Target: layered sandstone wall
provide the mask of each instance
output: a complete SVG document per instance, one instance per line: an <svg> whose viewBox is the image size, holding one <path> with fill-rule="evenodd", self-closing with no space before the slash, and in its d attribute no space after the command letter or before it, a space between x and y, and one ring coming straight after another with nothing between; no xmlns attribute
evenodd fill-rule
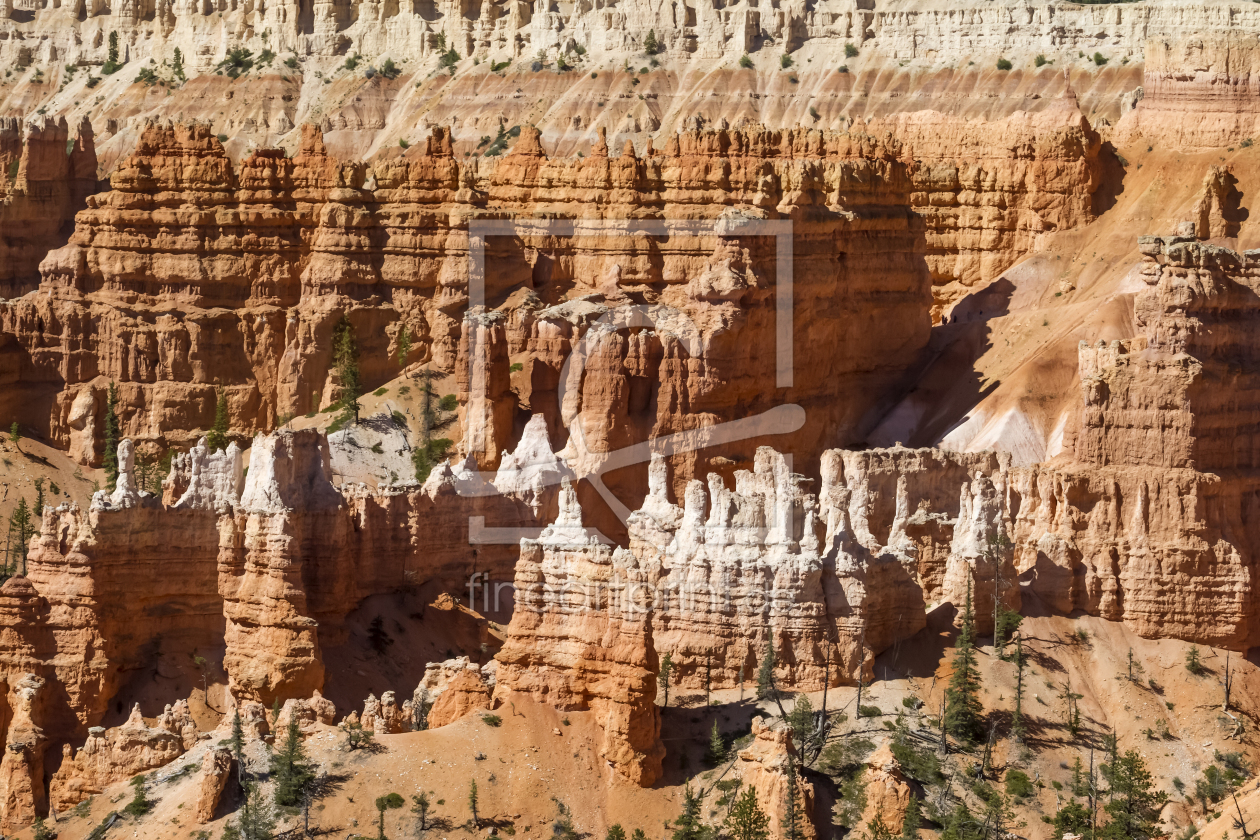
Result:
<svg viewBox="0 0 1260 840"><path fill-rule="evenodd" d="M296 157L261 149L235 168L206 126L150 126L132 156L113 174L113 191L92 198L70 243L44 260L44 293L0 308L0 329L14 336L26 387L62 382L50 420L50 436L86 464L99 460L107 382L118 381L123 434L147 446L189 445L212 420L218 386L226 390L235 435L271 429L277 415L305 414L334 400L339 388L330 372L332 329L343 315L355 326L366 386L396 375L397 336L405 325L414 343L413 359L462 376L463 449L488 469L515 443L523 414L543 414L557 449L581 426L567 459L580 470L594 469L614 450L643 439L766 414L786 401L806 408L803 458L859 435L866 414L927 341L930 280L922 262L922 223L910 209L913 167L897 140L860 133L727 131L684 133L642 156L596 148L587 159L549 160L531 128L492 172L455 160L446 131L437 130L425 148L371 165L330 159L317 130L307 129ZM577 237L527 228L487 239L488 280L482 299L469 284L468 217L483 207L512 217L543 212L599 220ZM776 339L775 294L790 279L794 298L794 348L814 347L825 364L791 365L789 387L779 366L791 361ZM665 238L622 228L625 218L695 223ZM792 232L792 271L777 268L776 237ZM630 335L607 329L628 317L656 327ZM675 459L682 478L696 473L693 455ZM755 436L730 453L750 458L759 442ZM492 313L468 312L479 301L499 308ZM469 380L469 356L486 360ZM577 351L584 366L564 368Z"/></svg>
<svg viewBox="0 0 1260 840"><path fill-rule="evenodd" d="M1138 335L1128 340L1079 346L1082 410L1072 437L1072 460L1013 472L1012 493L1017 510L1017 565L1031 574L1031 587L1057 611L1079 609L1127 624L1145 637L1171 636L1220 647L1243 649L1254 645L1260 629L1251 592L1256 578L1256 549L1248 524L1260 508L1260 489L1254 429L1257 406L1254 362L1256 342L1245 325L1254 317L1260 277L1260 254L1234 251L1196 241L1192 234L1140 237L1142 290L1135 295L1134 312Z"/></svg>
<svg viewBox="0 0 1260 840"><path fill-rule="evenodd" d="M85 118L79 121L73 135L64 117L58 119L40 116L28 123L13 117L0 117L0 298L17 297L35 288L40 280L38 267L45 254L65 241L66 227L73 223L75 214L97 187L96 169L97 165L92 124Z"/></svg>
<svg viewBox="0 0 1260 840"><path fill-rule="evenodd" d="M1144 48L1145 60L1143 82L1135 108L1127 112L1117 127L1121 138L1129 142L1153 142L1190 152L1229 146L1260 133L1260 111L1255 103L1260 86L1260 44L1254 25L1221 32L1205 33L1192 27L1170 32L1151 32ZM1234 7L1229 13L1247 15L1250 10Z"/></svg>

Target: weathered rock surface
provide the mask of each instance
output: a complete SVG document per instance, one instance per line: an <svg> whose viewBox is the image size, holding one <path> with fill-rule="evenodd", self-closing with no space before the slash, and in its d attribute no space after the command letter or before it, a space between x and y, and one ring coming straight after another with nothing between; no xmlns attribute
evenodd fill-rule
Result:
<svg viewBox="0 0 1260 840"><path fill-rule="evenodd" d="M429 728L438 728L476 711L491 708L497 673L497 659L481 667L464 656L442 662L428 664L424 676L410 700L409 712L423 716Z"/></svg>
<svg viewBox="0 0 1260 840"><path fill-rule="evenodd" d="M863 779L867 801L866 807L861 816L861 825L868 826L877 816L889 827L900 826L904 821L905 811L913 794L900 765L887 745L883 745L866 760Z"/></svg>
<svg viewBox="0 0 1260 840"><path fill-rule="evenodd" d="M65 118L39 117L24 125L20 119L7 116L0 119L0 298L18 297L37 286L40 279L38 266L46 254L64 242L63 227L72 223L76 212L83 208L87 197L97 190L96 159L92 126L86 118L78 121L73 140Z"/></svg>
<svg viewBox="0 0 1260 840"><path fill-rule="evenodd" d="M212 820L220 799L229 779L233 761L231 751L224 748L218 748L207 751L203 759L195 804L193 812L195 823L204 824Z"/></svg>
<svg viewBox="0 0 1260 840"><path fill-rule="evenodd" d="M624 556L584 532L581 509L571 484L566 479L559 495L559 517L535 540L523 539L516 575L516 602L504 645L496 656L499 664L494 693L495 705L505 705L516 692L567 711L592 711L605 733L599 754L625 779L646 787L660 777L665 748L660 739L660 710L655 704L658 664L647 607L615 594L608 586L616 579L641 582L644 576L622 565Z"/></svg>
<svg viewBox="0 0 1260 840"><path fill-rule="evenodd" d="M5 748L0 763L0 829L7 833L16 831L32 823L36 817L46 811L47 797L44 781L44 752L48 737L45 711L51 690L44 679L27 673L19 677L10 677L5 698Z"/></svg>
<svg viewBox="0 0 1260 840"><path fill-rule="evenodd" d="M145 723L138 704L134 707L128 720L120 726L106 730L93 726L84 745L71 756L72 749L68 744L63 747L63 761L50 783L49 796L51 807L63 811L91 796L101 793L106 786L165 765L192 747L196 740L197 731L184 700L173 707L169 706L152 727Z"/></svg>

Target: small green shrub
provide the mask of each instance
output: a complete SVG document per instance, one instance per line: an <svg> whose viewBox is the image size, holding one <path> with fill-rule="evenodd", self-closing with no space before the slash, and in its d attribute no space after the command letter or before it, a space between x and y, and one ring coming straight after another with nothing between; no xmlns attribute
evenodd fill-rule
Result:
<svg viewBox="0 0 1260 840"><path fill-rule="evenodd" d="M1022 771L1013 769L1006 772L1005 781L1005 789L1007 794L1021 799L1031 796L1034 791L1032 783L1027 774Z"/></svg>
<svg viewBox="0 0 1260 840"><path fill-rule="evenodd" d="M521 371L523 370L523 364L518 362L510 364L509 372L511 373Z"/></svg>
<svg viewBox="0 0 1260 840"><path fill-rule="evenodd" d="M372 393L379 397L385 395L389 390L385 387L381 387Z"/></svg>
<svg viewBox="0 0 1260 840"><path fill-rule="evenodd" d="M228 135L224 133L217 134L217 140L221 143L227 143L229 138Z"/></svg>
<svg viewBox="0 0 1260 840"><path fill-rule="evenodd" d="M1003 71L1007 71L1011 70L1013 66L1011 62L1004 58L999 58L996 65L999 70Z"/></svg>
<svg viewBox="0 0 1260 840"><path fill-rule="evenodd" d="M387 79L393 80L401 74L402 70L391 59L387 59L382 64L378 71L383 76Z"/></svg>
<svg viewBox="0 0 1260 840"><path fill-rule="evenodd" d="M285 59L284 64L287 68L292 69L297 69L299 65L298 60L295 56L290 56L289 58Z"/></svg>
<svg viewBox="0 0 1260 840"><path fill-rule="evenodd" d="M491 64L491 70L496 73L501 72L511 65L511 61L505 61L501 62L495 62Z"/></svg>
<svg viewBox="0 0 1260 840"><path fill-rule="evenodd" d="M1096 66L1100 66L1105 65L1108 61L1107 57L1102 56L1100 52L1095 52L1092 60Z"/></svg>
<svg viewBox="0 0 1260 840"><path fill-rule="evenodd" d="M1041 67L1049 63L1043 54L1038 54L1034 61L1035 66Z"/></svg>
<svg viewBox="0 0 1260 840"><path fill-rule="evenodd" d="M846 65L842 65L838 69L838 73L845 74L849 73L849 69Z"/></svg>
<svg viewBox="0 0 1260 840"><path fill-rule="evenodd" d="M878 706L865 705L860 705L857 710L859 717L876 717L884 715L882 711Z"/></svg>
<svg viewBox="0 0 1260 840"><path fill-rule="evenodd" d="M859 55L859 49L852 43L845 43L845 58L853 58Z"/></svg>
<svg viewBox="0 0 1260 840"><path fill-rule="evenodd" d="M746 69L750 69L753 67L753 63L749 55L745 54L739 59L739 67Z"/></svg>
<svg viewBox="0 0 1260 840"><path fill-rule="evenodd" d="M483 723L493 728L497 728L502 724L502 719L500 716L492 714L484 714L481 719Z"/></svg>
<svg viewBox="0 0 1260 840"><path fill-rule="evenodd" d="M786 53L781 55L780 60L781 69L787 69L791 67L793 63L791 56Z"/></svg>
<svg viewBox="0 0 1260 840"><path fill-rule="evenodd" d="M152 810L153 802L147 798L145 787L145 778L142 774L133 778L131 782L134 789L133 799L124 809L125 814L135 817L140 817Z"/></svg>

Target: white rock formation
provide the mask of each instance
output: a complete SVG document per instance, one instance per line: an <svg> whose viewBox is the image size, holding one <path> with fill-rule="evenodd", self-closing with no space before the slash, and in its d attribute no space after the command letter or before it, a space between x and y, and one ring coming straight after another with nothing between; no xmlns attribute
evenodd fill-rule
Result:
<svg viewBox="0 0 1260 840"><path fill-rule="evenodd" d="M172 458L172 475L178 470L187 472L186 489L173 506L179 509L192 509L211 510L222 513L230 511L240 499L244 483L243 460L240 448L232 441L225 450L211 452L208 447L206 438L202 437L189 453Z"/></svg>
<svg viewBox="0 0 1260 840"><path fill-rule="evenodd" d="M118 510L135 507L141 504L141 493L137 490L134 474L134 448L131 440L125 439L118 443L117 453L118 475L114 491L111 493L101 490L94 493L91 504L92 510Z"/></svg>
<svg viewBox="0 0 1260 840"><path fill-rule="evenodd" d="M549 438L544 414L535 414L530 418L514 453L504 451L493 484L501 494L520 499L528 504L536 516L544 516L549 501L556 497L563 478L576 479L575 475L560 456L553 451Z"/></svg>
<svg viewBox="0 0 1260 840"><path fill-rule="evenodd" d="M239 505L247 512L278 513L294 509L311 510L340 506L344 500L328 479L326 468L327 454L325 438L315 430L279 430L269 435L257 434L251 448L251 464Z"/></svg>
<svg viewBox="0 0 1260 840"><path fill-rule="evenodd" d="M357 425L327 435L332 479L336 484L361 483L371 486L382 486L414 483L415 470L405 429L396 424L389 415L381 414L365 419Z"/></svg>

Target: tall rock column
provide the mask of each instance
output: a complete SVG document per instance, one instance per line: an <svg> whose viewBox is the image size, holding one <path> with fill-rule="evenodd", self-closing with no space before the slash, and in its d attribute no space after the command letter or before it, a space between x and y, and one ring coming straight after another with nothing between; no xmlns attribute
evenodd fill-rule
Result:
<svg viewBox="0 0 1260 840"><path fill-rule="evenodd" d="M565 478L560 493L558 518L535 540L523 539L515 580L516 604L505 643L496 658L500 662L494 695L497 706L518 692L566 711L593 711L605 734L599 752L626 780L648 787L660 777L665 750L660 738L660 712L655 704L658 664L648 606L628 596L643 577L632 554L602 543L583 528L582 514L573 485Z"/></svg>
<svg viewBox="0 0 1260 840"><path fill-rule="evenodd" d="M316 430L282 431L254 439L250 469L237 514L220 519L219 577L226 623L224 667L229 676L229 689L235 696L269 704L278 696L308 696L323 685L324 669L319 650L317 622L309 613L302 577L303 565L314 553L345 542L345 517L328 515L342 508L343 500L326 477L323 439Z"/></svg>

